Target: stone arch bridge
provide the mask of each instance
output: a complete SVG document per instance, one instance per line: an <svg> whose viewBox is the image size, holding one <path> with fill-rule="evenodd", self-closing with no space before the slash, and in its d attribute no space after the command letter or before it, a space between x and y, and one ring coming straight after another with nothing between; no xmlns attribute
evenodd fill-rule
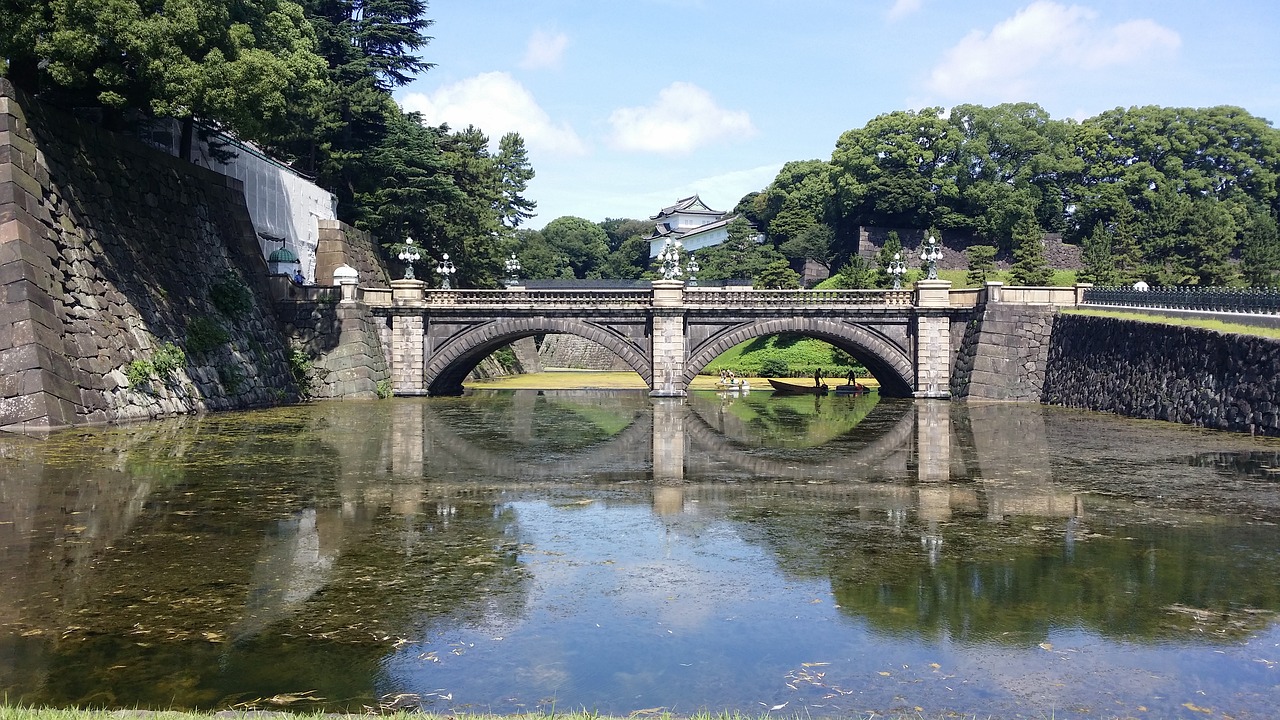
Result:
<svg viewBox="0 0 1280 720"><path fill-rule="evenodd" d="M415 280L397 280L390 289L361 289L361 298L383 322L378 325L395 395L460 395L464 379L485 356L517 339L540 334L566 333L585 337L611 350L645 380L653 397L684 397L693 378L718 355L737 344L766 334L793 333L825 340L862 362L879 382L884 396L948 399L955 349L964 335L965 324L993 288L952 291L948 281L920 281L914 290L735 290L686 286L680 281L654 281L651 289L609 290L434 290ZM1077 289L1055 288L1070 294L1073 305Z"/></svg>

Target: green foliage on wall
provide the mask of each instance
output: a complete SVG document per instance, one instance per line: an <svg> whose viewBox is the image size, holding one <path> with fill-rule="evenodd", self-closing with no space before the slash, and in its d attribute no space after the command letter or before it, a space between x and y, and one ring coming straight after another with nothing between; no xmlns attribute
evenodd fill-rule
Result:
<svg viewBox="0 0 1280 720"><path fill-rule="evenodd" d="M228 331L215 319L208 316L196 316L189 321L187 327L186 348L195 355L204 355L228 342L230 338Z"/></svg>

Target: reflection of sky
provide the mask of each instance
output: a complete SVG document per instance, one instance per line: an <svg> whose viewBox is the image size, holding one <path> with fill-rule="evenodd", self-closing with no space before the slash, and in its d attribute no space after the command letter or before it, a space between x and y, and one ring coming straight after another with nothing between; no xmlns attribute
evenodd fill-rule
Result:
<svg viewBox="0 0 1280 720"><path fill-rule="evenodd" d="M1172 653L1161 647L1133 647L1074 630L1054 631L1047 644L954 646L947 642L878 635L838 611L826 583L783 577L771 555L737 537L731 522L713 518L685 524L686 516L660 518L644 506L594 504L558 507L539 502L515 503L525 547L522 556L531 589L524 618L495 618L485 627L450 628L437 625L428 639L402 648L387 664L388 692L439 693L449 701L427 699L429 709L509 712L535 708L588 709L617 714L662 706L679 713L727 709L753 714L786 702L781 712L819 715L914 708L1042 718L1052 708L1058 717L1097 717L1100 712L1137 712L1138 705L1180 713L1183 703L1215 708L1209 698L1224 699L1227 708L1270 707L1259 688L1276 687L1278 671L1254 658L1280 639L1273 629L1245 646L1209 646Z"/></svg>

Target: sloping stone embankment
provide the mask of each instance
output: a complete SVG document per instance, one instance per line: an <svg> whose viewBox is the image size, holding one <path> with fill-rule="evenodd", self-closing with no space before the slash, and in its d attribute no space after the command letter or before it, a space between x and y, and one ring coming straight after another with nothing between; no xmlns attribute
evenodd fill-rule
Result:
<svg viewBox="0 0 1280 720"><path fill-rule="evenodd" d="M1045 403L1114 413L1135 418L1166 420L1204 427L1276 436L1280 434L1280 341L1254 336L1221 333L1209 330L1109 318L1062 314L1054 322L1042 399Z"/></svg>

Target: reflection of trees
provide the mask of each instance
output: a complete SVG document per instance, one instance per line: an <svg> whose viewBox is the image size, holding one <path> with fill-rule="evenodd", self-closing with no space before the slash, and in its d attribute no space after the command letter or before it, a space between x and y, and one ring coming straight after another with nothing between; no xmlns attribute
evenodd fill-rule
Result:
<svg viewBox="0 0 1280 720"><path fill-rule="evenodd" d="M643 393L604 393L589 391L542 391L478 392L453 404L433 403L430 412L479 449L498 450L508 454L517 450L529 454L534 458L570 452L608 440L633 423L637 417L649 411L648 397Z"/></svg>
<svg viewBox="0 0 1280 720"><path fill-rule="evenodd" d="M878 393L847 397L791 396L757 393L723 399L709 393L695 393L688 399L691 409L713 427L735 441L756 446L792 448L817 447L849 433L875 408L880 399Z"/></svg>
<svg viewBox="0 0 1280 720"><path fill-rule="evenodd" d="M23 506L35 509L31 528L2 549L6 558L18 548L29 561L9 565L21 581L0 617L18 618L20 630L40 633L10 655L39 664L24 664L23 677L0 671L33 691L10 699L34 704L155 707L212 706L309 689L349 710L373 700L379 665L397 637L413 637L436 617L516 613L523 602L522 575L515 571L514 517L496 511L498 500L485 491L427 490L421 478L401 479L388 474L395 449L382 420L364 419L361 434L342 431L355 413L332 409L294 408L170 425L157 437L155 425L83 433L80 444L56 442L27 451ZM126 438L136 431L150 439L138 447ZM69 527L65 514L71 507L82 527ZM0 469L0 489L11 489L10 477ZM118 486L119 503L100 491ZM115 460L103 464L102 448L110 448ZM106 539L85 543L92 529ZM78 558L63 572L62 556Z"/></svg>
<svg viewBox="0 0 1280 720"><path fill-rule="evenodd" d="M1050 628L1084 626L1110 637L1133 640L1182 639L1234 639L1265 626L1280 609L1280 571L1263 559L1272 542L1266 529L1201 525L1171 527L1111 525L1104 527L1074 519L1017 518L1005 523L986 523L975 512L958 523L929 524L887 508L832 508L827 505L792 505L736 511L733 517L747 525L744 536L773 550L784 571L804 576L830 578L836 600L845 614L863 619L882 632L935 639L944 636L959 642L1035 643L1043 639ZM931 563L929 545L939 539L941 551ZM1240 548L1258 548L1256 557L1242 556ZM1090 524L1106 536L1090 536Z"/></svg>

